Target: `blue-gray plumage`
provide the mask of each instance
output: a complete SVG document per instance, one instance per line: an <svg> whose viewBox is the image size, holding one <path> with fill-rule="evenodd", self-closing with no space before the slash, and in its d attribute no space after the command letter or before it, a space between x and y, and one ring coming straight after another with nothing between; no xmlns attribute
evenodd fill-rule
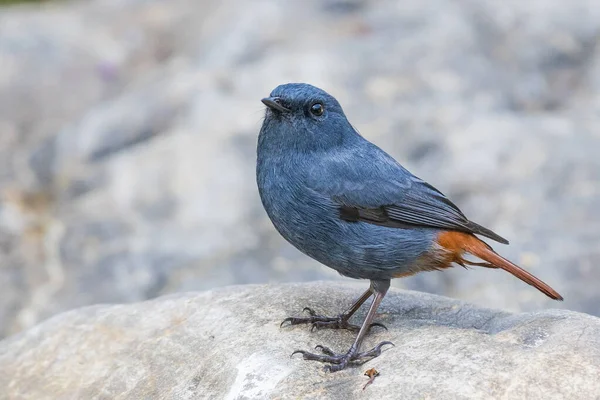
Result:
<svg viewBox="0 0 600 400"><path fill-rule="evenodd" d="M360 354L358 350L378 305L388 288L390 279L429 270L448 268L453 263L475 265L504 269L552 297L560 300L560 295L538 279L498 255L486 244L472 234L479 234L503 243L509 243L493 232L467 219L461 211L437 189L413 175L382 150L362 137L350 124L337 100L322 90L307 84L286 84L278 87L262 102L268 107L259 136L257 152L257 183L264 208L280 234L302 252L345 276L371 280L371 287L347 312L334 319L312 315L308 318L288 318L292 324L310 322L322 326L349 328L348 319L372 293L375 299L356 341L348 353L337 356L330 351L321 356L301 351L305 358L332 363L331 370L338 370L357 360L377 356L381 348ZM461 258L465 251L483 259L486 263L474 263Z"/></svg>

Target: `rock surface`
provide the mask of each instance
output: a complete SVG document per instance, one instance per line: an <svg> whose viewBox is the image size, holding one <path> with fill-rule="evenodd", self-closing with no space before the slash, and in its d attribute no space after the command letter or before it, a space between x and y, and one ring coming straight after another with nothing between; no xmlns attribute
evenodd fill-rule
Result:
<svg viewBox="0 0 600 400"><path fill-rule="evenodd" d="M278 236L263 212L254 183L255 144L264 106L258 101L280 82L308 81L336 94L356 128L419 175L449 195L469 217L510 239L511 246L496 249L555 286L567 301L556 305L507 274L484 271L465 273L462 269L419 275L393 284L452 296L490 307L521 311L560 306L600 316L600 251L600 135L600 8L595 0L502 1L490 0L425 0L416 2L341 0L280 1L276 0L94 0L49 2L41 6L0 8L0 288L0 336L17 332L63 310L103 302L134 302L178 291L203 290L230 284L338 279L337 274L295 251Z"/></svg>
<svg viewBox="0 0 600 400"><path fill-rule="evenodd" d="M320 330L311 333L308 326L278 327L284 317L300 314L303 307L309 306L328 315L336 315L364 290L364 285L345 285L330 283L234 286L207 292L178 294L130 305L99 305L63 313L25 332L0 342L0 398L39 399L195 399L199 398L248 399L340 399L363 398L390 399L474 399L491 398L514 399L595 399L600 392L600 318L559 309L517 314L479 308L451 299L415 292L392 289L382 304L376 320L385 324L389 330L374 329L364 344L371 347L382 340L392 340L396 346L364 365L332 374L323 371L320 364L289 357L293 349L311 350L317 344L329 345L336 351L346 351L355 335L347 331ZM373 366L381 374L363 391L367 378L362 374ZM356 317L359 323L365 314L362 309Z"/></svg>

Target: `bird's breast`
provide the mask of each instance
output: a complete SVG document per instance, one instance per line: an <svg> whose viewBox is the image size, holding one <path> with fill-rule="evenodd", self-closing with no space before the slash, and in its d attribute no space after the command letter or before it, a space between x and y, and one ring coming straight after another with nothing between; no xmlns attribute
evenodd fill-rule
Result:
<svg viewBox="0 0 600 400"><path fill-rule="evenodd" d="M335 227L337 223L337 208L330 199L311 189L307 181L307 175L308 167L305 162L299 162L291 158L266 160L257 166L257 182L262 203L269 217L279 232L289 241L297 247L301 248L308 242L324 235Z"/></svg>

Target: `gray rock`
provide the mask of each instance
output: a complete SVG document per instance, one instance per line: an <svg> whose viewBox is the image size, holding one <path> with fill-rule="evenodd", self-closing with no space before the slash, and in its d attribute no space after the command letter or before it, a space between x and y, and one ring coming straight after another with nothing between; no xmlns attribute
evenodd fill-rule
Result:
<svg viewBox="0 0 600 400"><path fill-rule="evenodd" d="M261 98L282 81L307 81L327 89L341 100L352 122L362 134L390 152L416 174L448 194L472 218L511 240L511 246L496 249L554 286L567 300L555 305L511 276L495 271L451 271L423 274L393 283L398 286L444 294L486 306L516 311L559 306L600 316L599 268L600 212L600 121L597 117L600 106L600 9L593 0L549 0L542 2L475 0L456 2L425 0L419 2L314 0L301 2L225 0L90 0L0 9L0 286L0 337L23 330L60 311L101 302L134 302L177 291L202 290L232 284L340 279L334 272L296 252L276 234L261 207L254 181L255 144L262 114Z"/></svg>
<svg viewBox="0 0 600 400"><path fill-rule="evenodd" d="M480 308L451 299L415 292L392 289L384 301L376 320L388 325L388 331L376 329L367 338L364 346L373 346L382 340L392 340L396 345L364 365L332 374L323 371L321 364L288 357L294 349L311 349L320 343L339 351L346 351L355 335L347 331L320 330L311 333L308 326L278 327L285 317L299 314L306 305L331 316L338 313L363 291L364 285L344 285L327 283L234 286L201 293L184 293L128 305L99 305L63 313L25 332L0 342L0 398L39 399L148 399L267 399L327 398L332 399L368 398L389 399L474 399L491 398L514 399L595 399L600 392L600 319L576 312L553 310L516 314ZM381 375L363 391L367 378L362 374L373 366ZM365 314L361 311L356 318L360 320Z"/></svg>

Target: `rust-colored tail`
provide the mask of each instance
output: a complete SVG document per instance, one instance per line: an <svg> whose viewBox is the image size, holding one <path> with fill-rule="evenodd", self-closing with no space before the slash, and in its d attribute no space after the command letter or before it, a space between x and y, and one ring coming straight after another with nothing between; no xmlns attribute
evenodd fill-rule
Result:
<svg viewBox="0 0 600 400"><path fill-rule="evenodd" d="M445 232L440 235L438 243L447 249L452 249L456 257L453 261L462 265L466 264L475 265L492 268L500 268L510 273L524 282L534 287L552 299L563 301L563 297L548 285L530 273L497 254L490 246L473 235L456 232ZM487 263L474 263L463 259L461 255L465 251L485 261Z"/></svg>

